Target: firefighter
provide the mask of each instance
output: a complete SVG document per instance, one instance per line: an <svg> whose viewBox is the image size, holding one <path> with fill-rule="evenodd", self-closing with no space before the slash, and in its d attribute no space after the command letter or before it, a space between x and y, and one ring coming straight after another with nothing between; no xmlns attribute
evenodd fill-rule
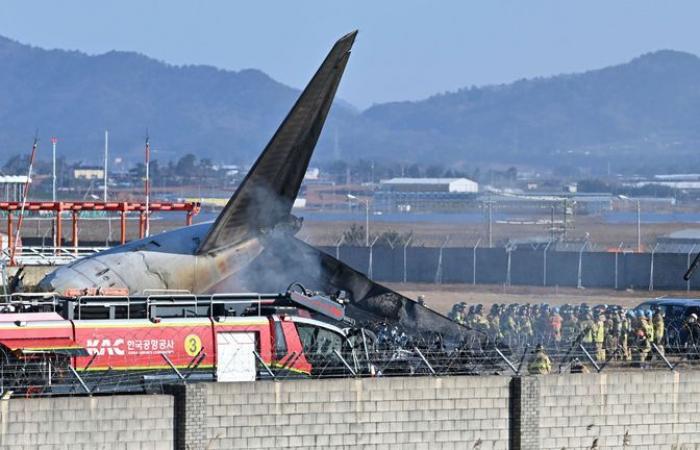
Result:
<svg viewBox="0 0 700 450"><path fill-rule="evenodd" d="M582 341L588 352L592 351L594 338L593 331L594 324L592 314L588 312L583 316L584 318L580 323L580 331L583 335Z"/></svg>
<svg viewBox="0 0 700 450"><path fill-rule="evenodd" d="M492 307L487 319L490 329L490 333L493 339L500 341L503 337L501 331L500 317L501 311L498 304L494 304Z"/></svg>
<svg viewBox="0 0 700 450"><path fill-rule="evenodd" d="M631 361L632 357L630 348L629 343L630 339L630 335L633 329L632 326L632 319L634 315L634 311L630 311L626 314L622 314L620 328L620 344L622 348L622 356L625 361Z"/></svg>
<svg viewBox="0 0 700 450"><path fill-rule="evenodd" d="M505 319L502 323L502 335L509 340L511 344L514 343L517 337L518 331L517 323L514 316L514 309L510 308Z"/></svg>
<svg viewBox="0 0 700 450"><path fill-rule="evenodd" d="M578 324L575 316L572 311L568 311L563 315L562 332L562 339L565 343L570 344L575 340L578 334Z"/></svg>
<svg viewBox="0 0 700 450"><path fill-rule="evenodd" d="M595 346L596 354L596 359L598 363L604 362L606 358L605 345L605 335L606 327L605 316L602 314L600 314L597 321L592 325L591 330Z"/></svg>
<svg viewBox="0 0 700 450"><path fill-rule="evenodd" d="M618 327L615 322L615 315L612 317L607 317L605 324L605 330L604 345L606 356L614 355L618 347L618 336L617 329Z"/></svg>
<svg viewBox="0 0 700 450"><path fill-rule="evenodd" d="M534 356L528 366L528 373L532 375L545 374L551 373L551 361L547 354L546 354L542 345L538 344L535 350Z"/></svg>
<svg viewBox="0 0 700 450"><path fill-rule="evenodd" d="M481 305L479 305L475 310L471 320L471 326L472 328L485 333L489 333L489 323L487 319L482 315L482 310Z"/></svg>
<svg viewBox="0 0 700 450"><path fill-rule="evenodd" d="M651 351L651 344L654 343L655 336L654 335L654 327L651 322L651 311L648 311L647 314L642 313L640 320L641 326L644 330L644 332L650 348L649 351ZM647 353L647 358L651 356Z"/></svg>
<svg viewBox="0 0 700 450"><path fill-rule="evenodd" d="M691 313L686 320L683 326L682 337L682 341L686 348L687 353L689 354L689 358L697 359L698 355L698 347L700 336L700 323L698 323L698 317L696 313Z"/></svg>
<svg viewBox="0 0 700 450"><path fill-rule="evenodd" d="M640 326L636 331L635 335L636 337L635 346L636 354L636 366L641 368L645 368L649 353L651 350L651 341L649 337L646 333L644 326Z"/></svg>
<svg viewBox="0 0 700 450"><path fill-rule="evenodd" d="M553 339L556 344L559 345L561 341L562 337L562 328L563 318L559 313L559 309L555 307L552 312L549 318L549 322Z"/></svg>
<svg viewBox="0 0 700 450"><path fill-rule="evenodd" d="M654 332L654 342L660 354L664 356L664 347L663 343L665 332L664 316L659 308L656 308L652 318L652 324Z"/></svg>

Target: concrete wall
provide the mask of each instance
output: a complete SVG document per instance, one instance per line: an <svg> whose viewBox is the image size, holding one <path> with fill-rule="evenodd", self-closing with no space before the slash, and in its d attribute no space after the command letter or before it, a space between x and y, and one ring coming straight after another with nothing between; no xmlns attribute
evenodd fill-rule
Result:
<svg viewBox="0 0 700 450"><path fill-rule="evenodd" d="M439 378L408 378L312 380L284 382L232 383L206 384L204 424L207 439L200 448L222 449L239 448L310 448L341 449L345 448L446 449L463 448L508 449L509 429L509 377L461 377Z"/></svg>
<svg viewBox="0 0 700 450"><path fill-rule="evenodd" d="M700 422L697 415L700 410L700 372L655 372L645 373L621 372L617 373L538 377L540 393L539 406L539 427L540 449L554 449L593 448L594 440L599 448L647 448L690 449L700 448Z"/></svg>
<svg viewBox="0 0 700 450"><path fill-rule="evenodd" d="M137 396L70 397L58 398L16 399L0 401L0 448L9 450L30 449L48 450L63 449L104 449L109 450L126 449L173 449L173 398L169 396L151 395Z"/></svg>
<svg viewBox="0 0 700 450"><path fill-rule="evenodd" d="M681 450L700 448L700 422L697 418L700 407L700 371L674 372L629 371L598 374L554 375L531 377L445 377L272 381L249 383L203 383L173 386L169 395L20 399L0 400L0 448L5 449L214 449L244 448L403 449L513 449L664 448Z"/></svg>

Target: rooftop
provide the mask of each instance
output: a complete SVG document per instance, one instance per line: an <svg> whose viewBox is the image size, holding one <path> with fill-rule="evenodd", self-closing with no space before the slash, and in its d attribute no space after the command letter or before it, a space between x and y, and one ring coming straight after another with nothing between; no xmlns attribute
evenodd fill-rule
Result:
<svg viewBox="0 0 700 450"><path fill-rule="evenodd" d="M400 178L394 178L387 180L382 180L381 183L386 184L447 184L458 181L473 181L466 178Z"/></svg>

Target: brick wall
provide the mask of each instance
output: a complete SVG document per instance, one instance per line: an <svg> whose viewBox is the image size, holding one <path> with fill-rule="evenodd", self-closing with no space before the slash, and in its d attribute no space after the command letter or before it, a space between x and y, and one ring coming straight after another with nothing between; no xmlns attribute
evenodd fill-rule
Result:
<svg viewBox="0 0 700 450"><path fill-rule="evenodd" d="M540 385L539 414L539 435L542 449L583 448L601 448L659 448L690 449L700 448L700 423L697 418L700 407L700 372L614 372L598 374L565 375L537 377Z"/></svg>
<svg viewBox="0 0 700 450"><path fill-rule="evenodd" d="M456 377L440 378L418 377L409 378L306 380L283 382L223 383L206 385L206 448L217 449L242 448L293 448L434 449L475 448L480 449L508 449L509 429L509 377Z"/></svg>
<svg viewBox="0 0 700 450"><path fill-rule="evenodd" d="M9 450L32 449L46 450L67 449L75 450L100 449L110 450L123 449L173 449L173 398L169 396L152 395L144 396L117 396L28 399L15 399L0 401L0 448Z"/></svg>
<svg viewBox="0 0 700 450"><path fill-rule="evenodd" d="M44 399L15 399L0 401L0 449L186 449L273 448L458 449L555 449L654 448L685 449L700 448L700 371L671 372L660 371L523 377L439 377L273 381L246 383L197 383L172 387L167 395L83 397Z"/></svg>

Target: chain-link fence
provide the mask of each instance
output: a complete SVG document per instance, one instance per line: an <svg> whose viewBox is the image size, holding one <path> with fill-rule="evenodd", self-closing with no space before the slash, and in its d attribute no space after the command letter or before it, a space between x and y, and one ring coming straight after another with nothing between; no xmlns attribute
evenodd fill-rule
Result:
<svg viewBox="0 0 700 450"><path fill-rule="evenodd" d="M369 247L345 246L321 247L324 251L361 272L371 274L374 280L388 282L450 283L461 284L495 284L541 286L558 286L623 289L632 288L654 290L691 290L700 289L700 277L685 281L683 275L699 248L692 247L681 252L665 247L654 247L648 252L632 251L622 243L618 247L607 249L597 247L588 241L568 242L511 243L498 247L484 247L482 241L477 241L471 246L459 247L449 246L452 240L447 239L431 247L406 245L394 247L374 245Z"/></svg>

